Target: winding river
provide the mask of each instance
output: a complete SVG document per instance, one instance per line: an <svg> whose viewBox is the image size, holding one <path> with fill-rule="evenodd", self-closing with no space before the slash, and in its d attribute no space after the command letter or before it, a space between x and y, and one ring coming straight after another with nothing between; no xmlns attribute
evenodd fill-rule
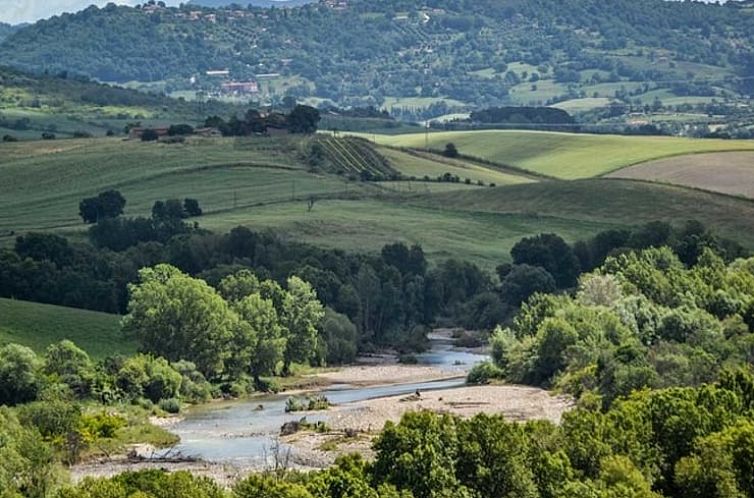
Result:
<svg viewBox="0 0 754 498"><path fill-rule="evenodd" d="M207 461L254 467L266 466L272 456L275 439L284 423L301 419L302 414L287 414L284 410L288 394L279 394L238 401L221 402L191 409L182 420L170 429L181 438L181 443L161 454L178 454ZM345 405L376 398L409 394L418 390L423 391L449 389L462 386L465 382L465 374L471 366L485 359L484 355L456 349L450 340L442 336L430 335L431 347L427 352L417 355L420 364L435 366L448 371L451 378L435 381L360 387L345 385L333 385L314 393L324 394L335 405ZM327 421L327 411L306 415L308 422Z"/></svg>

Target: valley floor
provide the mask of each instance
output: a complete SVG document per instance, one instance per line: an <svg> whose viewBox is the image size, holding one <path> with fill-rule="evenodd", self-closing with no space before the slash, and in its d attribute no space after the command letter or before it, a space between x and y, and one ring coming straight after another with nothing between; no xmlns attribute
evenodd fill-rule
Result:
<svg viewBox="0 0 754 498"><path fill-rule="evenodd" d="M398 422L404 413L425 410L468 418L480 413L502 414L512 421L546 420L559 424L562 414L571 407L571 401L537 388L509 385L492 385L488 386L465 386L369 399L334 406L326 412L328 432L302 431L292 435L274 438L281 450L273 459L284 466L303 470L324 468L332 465L338 456L351 453L360 453L366 458L372 458L372 442L387 422ZM156 450L146 445L140 445L132 449L143 461L122 455L103 460L81 464L71 469L73 480L78 481L86 477L108 477L122 472L155 468L173 471L187 470L194 474L208 477L228 486L252 472L265 470L251 463L231 460L219 462L209 461L182 461L179 454L174 461L168 459L148 461ZM324 384L334 386L347 384L352 387L387 386L457 378L463 373L456 369L418 365L399 365L387 355L363 359L366 363L317 374ZM301 412L300 417L317 417L325 412ZM165 420L162 425L178 424L181 418Z"/></svg>

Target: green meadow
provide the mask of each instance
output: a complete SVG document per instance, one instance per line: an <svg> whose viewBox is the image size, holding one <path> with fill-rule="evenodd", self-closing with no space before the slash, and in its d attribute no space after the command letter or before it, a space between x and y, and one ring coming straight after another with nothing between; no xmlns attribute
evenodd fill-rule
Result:
<svg viewBox="0 0 754 498"><path fill-rule="evenodd" d="M71 340L95 358L103 358L109 355L120 354L134 354L137 345L120 334L120 316L71 308L0 298L0 344L17 343L29 347L38 353L43 353L49 345L65 339Z"/></svg>

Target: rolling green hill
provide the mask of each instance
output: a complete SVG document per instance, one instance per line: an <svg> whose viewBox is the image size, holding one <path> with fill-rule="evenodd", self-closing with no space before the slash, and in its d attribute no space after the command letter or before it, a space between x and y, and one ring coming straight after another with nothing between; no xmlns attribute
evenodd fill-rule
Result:
<svg viewBox="0 0 754 498"><path fill-rule="evenodd" d="M722 235L739 241L749 247L754 247L754 201L674 186L646 182L614 179L588 179L575 181L551 181L470 192L443 193L425 197L417 204L430 208L445 209L455 213L462 211L482 214L501 213L536 214L582 222L607 223L623 226L630 226L656 220L678 223L693 219L700 221Z"/></svg>
<svg viewBox="0 0 754 498"><path fill-rule="evenodd" d="M458 158L451 159L438 154L434 154L416 150L404 150L387 147L379 147L380 151L399 171L404 177L420 179L427 177L434 179L448 173L458 177L462 180L469 179L473 185L481 182L486 185L494 184L499 186L537 181L539 178L527 176L518 171L502 168L497 168L487 165L481 165L471 161Z"/></svg>
<svg viewBox="0 0 754 498"><path fill-rule="evenodd" d="M461 154L479 158L499 164L514 166L540 174L563 179L587 178L602 175L624 167L655 159L694 153L740 150L754 150L754 142L743 140L704 140L669 137L641 137L610 135L596 135L525 131L484 130L480 131L436 132L429 135L429 148L441 151L449 141L454 143ZM425 148L425 133L415 133L400 135L374 135L378 143L398 147Z"/></svg>
<svg viewBox="0 0 754 498"><path fill-rule="evenodd" d="M695 2L669 2L662 0L436 0L425 2L350 0L345 8L335 8L323 1L292 9L224 8L217 10L187 4L177 9L154 6L89 8L74 15L55 17L18 30L0 44L0 63L28 70L68 71L105 81L157 83L170 91L195 91L218 90L220 81L205 74L212 69L229 69L231 79L259 79L263 97L271 101L284 95L384 105L398 111L437 106L434 115L447 114L452 108L500 103L537 104L570 101L569 108L587 110L615 99L624 102L640 101L645 94L675 103L720 100L734 101L749 92L754 66L749 57L754 46L753 13L730 2L722 6Z"/></svg>
<svg viewBox="0 0 754 498"><path fill-rule="evenodd" d="M305 199L312 195L339 194L343 193L345 180L333 175L311 174L298 157L298 142L296 138L281 137L277 139L194 139L185 144L146 143L116 139L70 140L55 142L28 142L0 144L0 174L6 179L0 186L0 205L6 214L0 222L0 237L31 230L84 229L78 214L78 202L83 198L111 188L119 189L128 200L125 212L129 215L148 215L154 201L159 199L193 197L199 199L206 213L221 212L238 207ZM366 187L356 183L352 188L358 190Z"/></svg>
<svg viewBox="0 0 754 498"><path fill-rule="evenodd" d="M0 298L0 344L11 343L21 344L41 353L51 344L66 339L70 339L96 359L116 354L133 354L136 350L136 344L126 339L121 335L119 322L120 317L108 314L64 307Z"/></svg>
<svg viewBox="0 0 754 498"><path fill-rule="evenodd" d="M228 139L194 138L181 145L105 139L28 142L0 144L0 173L5 180L0 185L0 244L11 244L16 235L29 231L54 231L80 236L86 228L78 216L78 200L111 188L119 189L127 199L126 215L148 215L155 199L194 197L200 202L205 214L196 220L201 226L221 233L242 224L256 230L268 228L289 237L327 247L370 253L395 240L421 244L434 261L451 256L472 260L489 269L508 259L511 246L522 237L544 232L556 232L573 242L608 228L630 226L656 219L679 221L697 218L721 233L754 247L750 201L687 189L623 180L550 181L510 169L464 159L448 159L434 154L372 145L362 140L357 142L403 175L403 181L366 181L311 167L305 153L313 138L300 135L271 138ZM611 137L593 137L606 140L616 153L631 154L635 142L613 142ZM527 150L542 150L537 140L549 134L523 133L534 141ZM437 182L433 179L446 173L460 177L460 183ZM581 134L561 144L560 154L568 156L568 144L578 144ZM481 143L486 143L487 132L477 132ZM421 181L425 175L434 181Z"/></svg>

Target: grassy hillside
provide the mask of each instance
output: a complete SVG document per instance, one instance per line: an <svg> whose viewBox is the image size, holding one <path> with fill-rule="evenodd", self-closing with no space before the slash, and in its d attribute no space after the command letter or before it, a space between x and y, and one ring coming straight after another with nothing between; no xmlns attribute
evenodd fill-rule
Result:
<svg viewBox="0 0 754 498"><path fill-rule="evenodd" d="M48 345L66 339L70 339L96 359L115 354L133 354L136 350L136 345L121 335L119 322L120 316L57 306L0 298L0 344L13 342L27 346L39 353L43 352Z"/></svg>
<svg viewBox="0 0 754 498"><path fill-rule="evenodd" d="M325 247L338 248L356 252L376 252L385 244L398 241L421 244L430 259L434 261L454 257L472 261L490 270L502 262L510 260L510 248L522 238L544 232L556 232L569 241L578 240L617 225L608 221L582 221L556 215L542 216L535 213L475 212L464 209L445 209L434 204L418 205L414 195L387 195L380 197L323 200L316 203L310 213L304 201L244 208L206 216L201 221L203 226L220 231L243 225L258 229L269 228L287 235L292 238ZM468 194L472 197L487 189L472 188L467 191L456 189L448 193L449 197Z"/></svg>
<svg viewBox="0 0 754 498"><path fill-rule="evenodd" d="M490 189L473 184L412 181L368 182L350 180L344 175L311 172L301 153L309 142L309 138L285 137L242 139L194 139L180 145L174 145L105 139L0 144L0 172L6 180L0 186L0 244L11 244L16 235L27 231L51 230L77 234L87 229L78 216L79 199L115 187L127 197L126 215L147 215L155 199L197 197L206 214L196 220L203 226L220 232L242 224L255 229L272 228L296 238L326 246L361 251L376 251L384 244L398 240L422 243L432 259L450 256L469 258L489 267L508 259L509 248L521 237L542 231L556 231L573 240L607 227L609 223L576 222L533 215L471 216L467 212L451 213L411 205L411 200L428 193ZM434 156L415 155L380 147L373 153L383 154L398 171L435 176L448 172L501 185L533 180L503 171L461 161L433 161ZM307 205L312 195L317 199L311 211Z"/></svg>
<svg viewBox="0 0 754 498"><path fill-rule="evenodd" d="M0 237L31 230L84 228L78 216L78 202L83 198L111 188L119 189L128 200L125 212L129 215L147 215L156 199L193 197L199 199L206 213L263 203L272 203L329 193L338 194L344 191L344 180L335 176L310 174L298 158L298 141L284 137L279 139L242 140L226 139L196 139L184 144L160 144L116 139L76 140L55 142L0 144L0 173L6 180L0 184L0 205L5 215L0 221Z"/></svg>
<svg viewBox="0 0 754 498"><path fill-rule="evenodd" d="M643 180L684 186L750 198L754 200L754 152L724 152L675 157L648 162L617 171L609 175L610 177Z"/></svg>
<svg viewBox="0 0 754 498"><path fill-rule="evenodd" d="M289 136L274 138L227 139L194 138L182 145L106 139L0 144L0 213L0 244L11 244L17 235L27 231L50 230L79 235L87 228L78 218L78 203L81 198L115 187L127 198L126 215L148 215L155 199L194 197L200 202L205 214L195 220L210 230L225 231L242 224L256 230L271 228L292 238L324 246L364 252L378 251L384 244L399 240L423 245L431 260L452 256L472 260L489 269L508 259L511 246L522 237L544 232L557 232L570 241L582 239L607 228L629 226L654 219L681 220L696 218L725 234L754 247L750 220L754 219L752 204L744 200L685 189L622 180L553 181L463 159L448 159L431 154L360 143L405 176L435 178L448 172L462 179L459 183L414 180L365 182L325 170L311 169L306 154L312 138ZM535 141L528 148L535 155L539 138L563 135L523 133ZM484 143L489 134L480 132L478 142ZM568 148L555 152L567 156Z"/></svg>
<svg viewBox="0 0 754 498"><path fill-rule="evenodd" d="M400 172L405 177L421 179L427 177L434 179L447 173L458 176L462 181L468 177L474 185L480 181L487 185L491 184L500 185L508 185L535 181L535 178L529 177L513 171L494 168L477 164L473 162L461 159L450 159L437 154L430 154L420 151L401 150L387 147L380 147L380 151Z"/></svg>
<svg viewBox="0 0 754 498"><path fill-rule="evenodd" d="M423 198L419 204L425 207L483 214L496 213L532 213L583 222L604 223L608 222L616 225L629 226L660 219L676 224L692 218L701 221L718 233L739 241L754 248L754 201L667 185L616 179L589 179L569 182L551 181L470 192L457 192L450 194L437 194Z"/></svg>
<svg viewBox="0 0 754 498"><path fill-rule="evenodd" d="M449 141L456 145L460 153L505 165L515 166L540 174L563 179L589 178L611 172L627 166L659 158L693 153L738 150L754 150L754 142L741 140L685 139L687 138L575 134L548 132L486 130L476 131L435 132L429 135L429 148L441 151ZM425 133L415 133L402 135L379 135L375 137L378 143L399 147L425 148Z"/></svg>

